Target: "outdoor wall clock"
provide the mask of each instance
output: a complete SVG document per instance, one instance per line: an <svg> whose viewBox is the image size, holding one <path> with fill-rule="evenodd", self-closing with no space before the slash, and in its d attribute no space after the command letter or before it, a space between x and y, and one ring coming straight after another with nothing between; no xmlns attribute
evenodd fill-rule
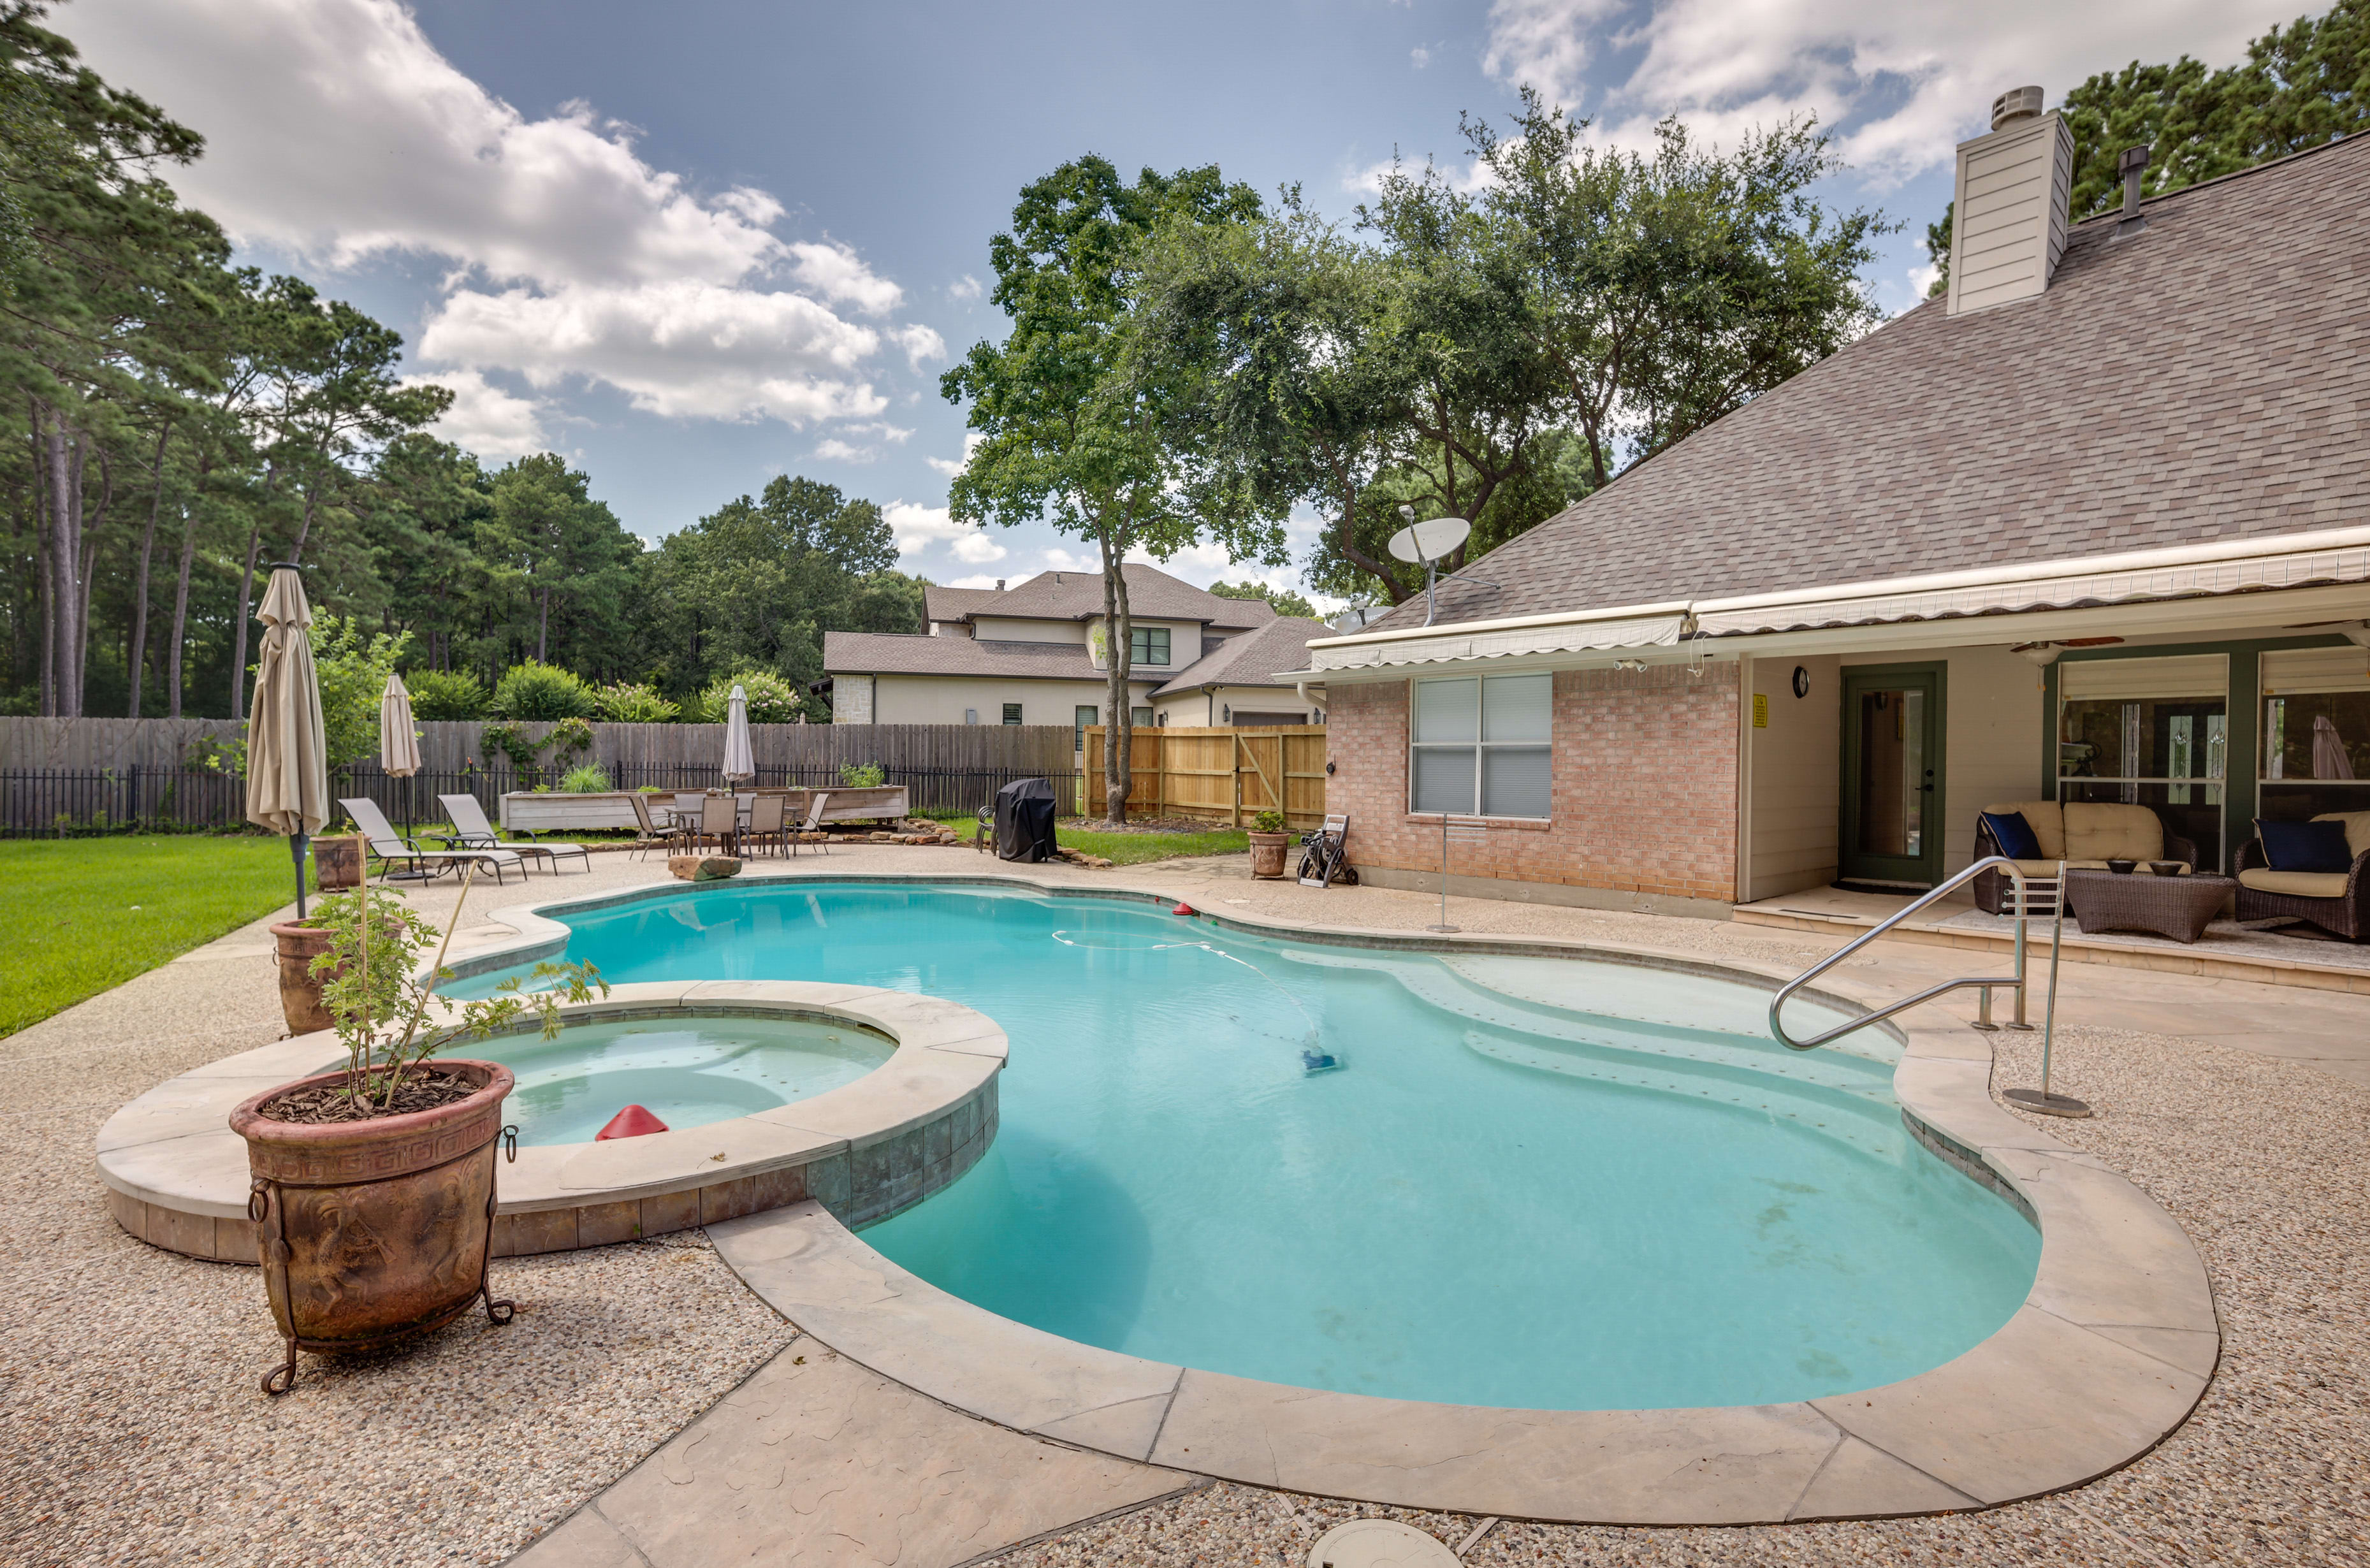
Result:
<svg viewBox="0 0 2370 1568"><path fill-rule="evenodd" d="M1810 686L1810 680L1805 667L1798 665L1794 668L1791 677L1791 689L1798 699L1806 697Z"/></svg>

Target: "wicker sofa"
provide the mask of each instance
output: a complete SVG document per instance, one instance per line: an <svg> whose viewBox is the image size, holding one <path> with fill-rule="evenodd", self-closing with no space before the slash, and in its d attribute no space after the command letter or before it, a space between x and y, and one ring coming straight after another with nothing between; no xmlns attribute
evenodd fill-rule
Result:
<svg viewBox="0 0 2370 1568"><path fill-rule="evenodd" d="M2147 861L2177 861L2193 870L2198 855L2193 842L2168 832L2152 808L2142 805L2033 801L1984 806L1985 813L2020 813L2032 829L2044 858L2016 862L2019 869L2031 875L2055 876L2060 860L2075 870L2106 869L2108 860L2127 859L2141 862L2137 872L2148 875ZM1995 870L1977 876L1971 886L1977 907L1995 916L2002 911L2008 878ZM1978 819L1973 854L1978 860L2002 852L1987 824Z"/></svg>
<svg viewBox="0 0 2370 1568"><path fill-rule="evenodd" d="M2370 930L2370 812L2321 813L2311 820L2342 822L2353 863L2345 873L2271 870L2260 838L2252 838L2240 849L2237 860L2238 917L2244 921L2284 917L2300 918L2347 940L2358 941Z"/></svg>

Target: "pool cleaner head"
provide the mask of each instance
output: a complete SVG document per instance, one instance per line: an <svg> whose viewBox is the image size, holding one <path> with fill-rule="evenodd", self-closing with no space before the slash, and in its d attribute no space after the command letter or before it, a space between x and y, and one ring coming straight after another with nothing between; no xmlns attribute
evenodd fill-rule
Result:
<svg viewBox="0 0 2370 1568"><path fill-rule="evenodd" d="M1336 1055L1312 1046L1303 1048L1301 1055L1305 1074L1311 1075L1329 1071L1338 1070L1344 1065Z"/></svg>

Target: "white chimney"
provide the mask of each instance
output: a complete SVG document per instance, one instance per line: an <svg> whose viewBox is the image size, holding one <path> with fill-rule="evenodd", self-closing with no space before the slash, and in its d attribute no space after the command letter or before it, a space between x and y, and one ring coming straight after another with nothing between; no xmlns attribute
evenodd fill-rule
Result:
<svg viewBox="0 0 2370 1568"><path fill-rule="evenodd" d="M1958 145L1948 312L1954 316L2037 296L2047 288L2065 246L2074 158L2073 136L2057 112L2042 113L2042 89L2026 86L2003 94L1993 106L1991 133Z"/></svg>

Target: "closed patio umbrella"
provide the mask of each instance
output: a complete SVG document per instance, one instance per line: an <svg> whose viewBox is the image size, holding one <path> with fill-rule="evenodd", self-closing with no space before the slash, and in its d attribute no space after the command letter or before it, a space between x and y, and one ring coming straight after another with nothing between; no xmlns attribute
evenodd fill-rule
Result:
<svg viewBox="0 0 2370 1568"><path fill-rule="evenodd" d="M754 778L755 770L746 710L746 694L742 686L735 683L730 694L726 740L722 771L727 781Z"/></svg>
<svg viewBox="0 0 2370 1568"><path fill-rule="evenodd" d="M2345 746L2330 717L2323 713L2315 717L2313 724L2313 777L2317 779L2352 779L2355 778Z"/></svg>
<svg viewBox="0 0 2370 1568"><path fill-rule="evenodd" d="M305 914L304 855L307 838L319 831L328 816L329 794L326 765L324 716L308 630L312 617L295 564L273 563L271 582L257 614L266 628L260 646L247 738L247 820L290 838L299 917Z"/></svg>
<svg viewBox="0 0 2370 1568"><path fill-rule="evenodd" d="M380 721L380 750L382 769L390 777L408 779L419 771L420 764L418 738L408 691L399 674L390 674L382 699ZM406 833L413 826L412 791L406 789Z"/></svg>

